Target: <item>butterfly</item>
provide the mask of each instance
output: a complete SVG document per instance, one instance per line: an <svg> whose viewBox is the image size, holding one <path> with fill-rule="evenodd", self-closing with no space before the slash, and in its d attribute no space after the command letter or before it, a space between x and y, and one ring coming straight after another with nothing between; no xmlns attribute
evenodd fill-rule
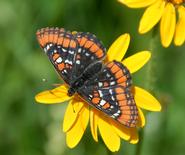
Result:
<svg viewBox="0 0 185 155"><path fill-rule="evenodd" d="M73 32L67 31L62 28L50 28L46 27L48 28L43 28L37 31L36 35L39 43L41 47L47 55L58 73L64 81L69 87L68 91L68 95L71 96L77 93L82 98L91 106L99 110L113 119L127 127L135 127L137 123L138 117L138 111L133 95L131 91L132 82L130 73L126 66L119 62L115 60L104 64L103 61L106 56L106 50L103 45L101 41L94 35L90 33L86 32Z"/></svg>

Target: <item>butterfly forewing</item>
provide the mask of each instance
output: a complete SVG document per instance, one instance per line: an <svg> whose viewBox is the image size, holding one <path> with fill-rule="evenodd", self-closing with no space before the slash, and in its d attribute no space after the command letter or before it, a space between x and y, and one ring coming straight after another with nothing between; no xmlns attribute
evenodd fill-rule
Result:
<svg viewBox="0 0 185 155"><path fill-rule="evenodd" d="M130 74L127 68L120 63L115 61L114 61L105 65L101 72L85 83L84 87L81 88L78 93L89 103L93 106L102 111L119 122L129 127L135 127L137 122L138 116L138 111L132 94L130 89L131 85L131 79Z"/></svg>
<svg viewBox="0 0 185 155"><path fill-rule="evenodd" d="M72 32L65 31L62 27L61 29L55 28L44 28L42 29L37 31L37 38L41 47L42 47L52 63L59 74L67 84L70 84L71 79L72 75L72 70L77 49L78 44L76 39L75 38L71 33Z"/></svg>

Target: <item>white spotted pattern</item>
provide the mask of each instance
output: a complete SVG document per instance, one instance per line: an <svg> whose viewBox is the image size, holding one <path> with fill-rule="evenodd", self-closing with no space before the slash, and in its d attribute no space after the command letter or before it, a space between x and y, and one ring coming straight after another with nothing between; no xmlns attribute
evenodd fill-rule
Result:
<svg viewBox="0 0 185 155"><path fill-rule="evenodd" d="M103 86L103 83L102 82L98 82L98 86L101 87Z"/></svg>
<svg viewBox="0 0 185 155"><path fill-rule="evenodd" d="M77 59L76 64L80 64L80 60L78 60Z"/></svg>
<svg viewBox="0 0 185 155"><path fill-rule="evenodd" d="M67 59L66 58L65 63L71 64L69 65L72 65L72 61L70 61Z"/></svg>
<svg viewBox="0 0 185 155"><path fill-rule="evenodd" d="M111 88L109 91L112 96L113 92Z"/></svg>
<svg viewBox="0 0 185 155"><path fill-rule="evenodd" d="M107 73L106 76L108 77L112 76L111 75Z"/></svg>
<svg viewBox="0 0 185 155"><path fill-rule="evenodd" d="M69 50L70 55L71 54L74 54L74 51Z"/></svg>
<svg viewBox="0 0 185 155"><path fill-rule="evenodd" d="M105 105L106 101L105 100L101 100L100 103L101 106Z"/></svg>
<svg viewBox="0 0 185 155"><path fill-rule="evenodd" d="M120 115L117 113L112 114L117 117L118 116Z"/></svg>
<svg viewBox="0 0 185 155"><path fill-rule="evenodd" d="M115 83L115 81L110 82L110 85L114 85Z"/></svg>
<svg viewBox="0 0 185 155"><path fill-rule="evenodd" d="M98 90L100 97L104 96L103 95L102 91Z"/></svg>
<svg viewBox="0 0 185 155"><path fill-rule="evenodd" d="M67 52L67 50L63 48L62 49L63 52Z"/></svg>
<svg viewBox="0 0 185 155"><path fill-rule="evenodd" d="M115 99L112 95L111 98L114 102L115 100Z"/></svg>
<svg viewBox="0 0 185 155"><path fill-rule="evenodd" d="M46 47L46 50L49 50L50 46L48 44Z"/></svg>
<svg viewBox="0 0 185 155"><path fill-rule="evenodd" d="M81 50L83 49L79 48L78 51L78 53L81 53Z"/></svg>
<svg viewBox="0 0 185 155"><path fill-rule="evenodd" d="M86 52L85 54L86 56L90 56L90 54Z"/></svg>
<svg viewBox="0 0 185 155"><path fill-rule="evenodd" d="M61 63L62 62L62 58L60 56L56 61L57 63Z"/></svg>

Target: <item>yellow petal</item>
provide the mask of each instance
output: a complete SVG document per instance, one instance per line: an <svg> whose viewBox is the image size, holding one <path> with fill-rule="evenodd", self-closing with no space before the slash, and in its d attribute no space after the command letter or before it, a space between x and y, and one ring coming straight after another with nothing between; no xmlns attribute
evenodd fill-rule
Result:
<svg viewBox="0 0 185 155"><path fill-rule="evenodd" d="M103 116L102 114L100 118L99 116L98 123L98 127L103 140L106 145L109 149L110 151L114 152L119 150L120 146L120 139L118 135L116 133L112 127L113 126L109 123L109 119L108 118Z"/></svg>
<svg viewBox="0 0 185 155"><path fill-rule="evenodd" d="M90 125L91 131L93 138L97 143L98 141L98 136L97 132L98 122L98 116L96 115L96 111L92 109L91 108L90 115Z"/></svg>
<svg viewBox="0 0 185 155"><path fill-rule="evenodd" d="M175 45L180 46L184 43L185 39L185 10L184 6L179 6L178 9L179 17L176 27L176 29L174 41Z"/></svg>
<svg viewBox="0 0 185 155"><path fill-rule="evenodd" d="M129 140L130 138L130 132L129 128L128 128L123 125L119 123L114 121L113 119L112 121L110 121L112 125L112 126L115 131L121 138L125 140Z"/></svg>
<svg viewBox="0 0 185 155"><path fill-rule="evenodd" d="M126 33L126 34L121 35L118 39L116 39L109 49L107 53L107 57L108 61L117 60L117 61L121 61L123 58L128 48L130 41L130 35Z"/></svg>
<svg viewBox="0 0 185 155"><path fill-rule="evenodd" d="M136 128L130 128L131 135L129 143L130 142L132 144L137 144L139 140L138 132Z"/></svg>
<svg viewBox="0 0 185 155"><path fill-rule="evenodd" d="M88 106L84 106L82 110L80 111L79 116L75 123L72 127L66 134L66 142L68 147L72 148L76 146L79 142L81 139L88 124L89 118L89 111Z"/></svg>
<svg viewBox="0 0 185 155"><path fill-rule="evenodd" d="M154 3L154 4L147 8L142 17L140 22L139 29L139 33L145 33L147 32L155 26L159 21L162 15L164 9L165 3L165 1L163 0L159 0Z"/></svg>
<svg viewBox="0 0 185 155"><path fill-rule="evenodd" d="M74 35L78 33L77 31L72 31L73 36Z"/></svg>
<svg viewBox="0 0 185 155"><path fill-rule="evenodd" d="M141 108L152 111L159 111L161 110L161 106L159 102L158 102L156 98L153 97L150 93L143 89L135 86L136 87L133 87L134 98L136 102L137 106L139 106Z"/></svg>
<svg viewBox="0 0 185 155"><path fill-rule="evenodd" d="M130 72L130 73L134 73L135 72L145 65L147 63L151 56L151 53L148 51L141 51L143 52L139 52L129 57L122 61L124 65L126 65Z"/></svg>
<svg viewBox="0 0 185 155"><path fill-rule="evenodd" d="M141 109L138 107L138 112L139 116L137 126L142 127L146 126L145 125L145 117Z"/></svg>
<svg viewBox="0 0 185 155"><path fill-rule="evenodd" d="M145 7L149 5L150 5L156 1L157 0L117 0L120 2L128 6L129 7L134 8L138 8Z"/></svg>
<svg viewBox="0 0 185 155"><path fill-rule="evenodd" d="M50 90L44 91L40 93L35 96L35 100L40 103L48 104L59 103L66 101L71 99L73 97L69 97L67 94L67 90L68 91L65 85L62 85L54 89Z"/></svg>
<svg viewBox="0 0 185 155"><path fill-rule="evenodd" d="M175 9L172 3L167 3L164 10L161 20L160 25L160 32L162 45L165 47L168 47L170 44L172 40L174 35L176 22L176 18Z"/></svg>
<svg viewBox="0 0 185 155"><path fill-rule="evenodd" d="M63 124L63 131L66 132L70 129L75 122L79 115L80 110L83 108L84 104L85 103L77 101L74 99L70 101L67 108L65 112Z"/></svg>

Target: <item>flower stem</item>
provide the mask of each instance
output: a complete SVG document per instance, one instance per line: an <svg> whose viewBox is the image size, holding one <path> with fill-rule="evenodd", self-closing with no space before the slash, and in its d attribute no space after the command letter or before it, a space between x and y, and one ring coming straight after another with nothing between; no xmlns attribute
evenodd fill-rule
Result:
<svg viewBox="0 0 185 155"><path fill-rule="evenodd" d="M157 33L158 33L156 28L157 26L153 29L149 45L149 49L151 53L151 55L152 55L150 60L147 66L146 72L145 87L148 91L152 91L154 88L154 84L156 80L155 75L154 77L155 72L154 74L155 67L156 57L157 50L156 49L157 41L156 43L157 39L156 41Z"/></svg>
<svg viewBox="0 0 185 155"><path fill-rule="evenodd" d="M144 129L141 129L139 132L139 137L140 139L136 147L136 153L134 154L138 155L141 155L141 152L144 138Z"/></svg>
<svg viewBox="0 0 185 155"><path fill-rule="evenodd" d="M151 59L147 65L146 72L145 84L145 88L149 91L152 91L154 88L154 84L156 80L154 73L155 67L156 56L157 51L156 48L157 43L156 42L157 32L158 34L156 27L158 26L155 26L153 30L149 45L149 49L152 55ZM144 139L144 129L141 129L139 132L139 139L140 139L136 147L136 151L135 154L137 155L141 155Z"/></svg>

